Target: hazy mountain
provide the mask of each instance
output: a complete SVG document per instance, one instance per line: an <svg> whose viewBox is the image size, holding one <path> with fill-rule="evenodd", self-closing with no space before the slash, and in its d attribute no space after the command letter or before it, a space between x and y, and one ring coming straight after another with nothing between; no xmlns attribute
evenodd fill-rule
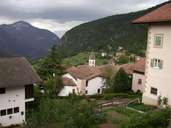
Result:
<svg viewBox="0 0 171 128"><path fill-rule="evenodd" d="M47 54L49 48L51 47L59 41L59 38L53 33L47 30L41 29L34 27L28 23L23 21L20 21L13 24L5 25L7 24L0 25L0 56L11 55L24 56L30 59L36 59Z"/></svg>

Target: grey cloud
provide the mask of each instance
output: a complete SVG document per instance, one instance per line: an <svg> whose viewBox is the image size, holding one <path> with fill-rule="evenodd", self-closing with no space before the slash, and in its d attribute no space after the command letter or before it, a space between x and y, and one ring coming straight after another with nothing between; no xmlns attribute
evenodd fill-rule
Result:
<svg viewBox="0 0 171 128"><path fill-rule="evenodd" d="M48 29L62 36L64 32L81 23L99 18L116 14L126 13L129 12L145 9L154 6L163 2L168 1L166 0L1 0L0 3L0 23L5 23L3 22L9 21L6 23L10 23L19 20L25 20L33 24L35 24L35 19L36 21L36 27L39 27ZM72 23L75 22L76 20L76 23Z"/></svg>
<svg viewBox="0 0 171 128"><path fill-rule="evenodd" d="M25 1L27 0L2 0L0 6L0 16L4 16L12 18L25 19L34 18L55 19L59 21L63 21L82 20L88 20L95 19L101 17L118 13L125 13L129 11L134 11L142 9L146 7L147 8L152 5L158 4L167 0L118 0L120 1L112 0L81 0L79 1L83 1L81 5L74 3L74 2L79 0L71 0L69 1L74 1L69 4L65 5L64 2L59 3L54 0L50 0L50 4L48 0L41 0L45 3L43 4L36 3L37 2L35 1L40 2L40 0L36 0L31 2ZM38 4L34 7L33 4ZM53 5L52 1L53 2L55 3Z"/></svg>

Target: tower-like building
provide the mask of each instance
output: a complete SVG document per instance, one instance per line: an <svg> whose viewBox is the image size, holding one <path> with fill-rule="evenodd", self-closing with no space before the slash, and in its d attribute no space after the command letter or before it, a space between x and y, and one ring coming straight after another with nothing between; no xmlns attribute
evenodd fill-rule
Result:
<svg viewBox="0 0 171 128"><path fill-rule="evenodd" d="M93 52L91 52L89 59L89 66L91 67L95 67L96 65L95 53Z"/></svg>

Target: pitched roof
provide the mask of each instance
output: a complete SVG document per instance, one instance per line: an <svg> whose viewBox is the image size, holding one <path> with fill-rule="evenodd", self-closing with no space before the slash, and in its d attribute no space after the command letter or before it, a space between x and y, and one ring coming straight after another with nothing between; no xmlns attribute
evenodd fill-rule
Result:
<svg viewBox="0 0 171 128"><path fill-rule="evenodd" d="M63 77L63 82L64 86L76 86L76 85L72 79L65 77Z"/></svg>
<svg viewBox="0 0 171 128"><path fill-rule="evenodd" d="M116 68L118 67L112 64L105 64L107 65L102 65L97 67L102 73L103 77L110 69L111 72L115 74L118 69Z"/></svg>
<svg viewBox="0 0 171 128"><path fill-rule="evenodd" d="M134 64L124 64L119 67L125 70L124 71L128 74L133 74L134 66Z"/></svg>
<svg viewBox="0 0 171 128"><path fill-rule="evenodd" d="M129 64L124 64L119 67L122 68L123 68L126 73L129 74L133 74L134 70L135 71L143 73L145 72L145 62L146 62L145 58L141 58L140 60L135 63Z"/></svg>
<svg viewBox="0 0 171 128"><path fill-rule="evenodd" d="M135 63L134 67L134 71L141 72L141 73L145 73L145 67L146 61L144 57L143 59L141 59Z"/></svg>
<svg viewBox="0 0 171 128"><path fill-rule="evenodd" d="M27 60L23 57L3 57L5 58L0 58L0 87L15 87L27 85L39 82L41 82L41 80L40 78L33 69Z"/></svg>
<svg viewBox="0 0 171 128"><path fill-rule="evenodd" d="M76 67L72 67L68 69L67 68L67 72L73 76L75 78L84 79L88 80L98 76L102 76L102 72L97 68L95 67L91 67L87 65L83 65Z"/></svg>
<svg viewBox="0 0 171 128"><path fill-rule="evenodd" d="M171 21L171 1L169 2L168 2L162 6L156 9L149 13L148 13L145 15L133 21L133 23L147 23L162 22L166 22Z"/></svg>

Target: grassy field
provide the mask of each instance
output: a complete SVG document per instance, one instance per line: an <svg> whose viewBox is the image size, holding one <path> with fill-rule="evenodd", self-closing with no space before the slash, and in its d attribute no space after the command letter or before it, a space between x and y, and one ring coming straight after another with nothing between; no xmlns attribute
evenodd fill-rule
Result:
<svg viewBox="0 0 171 128"><path fill-rule="evenodd" d="M104 124L102 124L98 127L103 128L122 128L122 125L128 122L131 117L135 117L140 115L142 114L132 110L130 110L125 107L111 107L111 108L104 111L106 115L106 120L108 121Z"/></svg>
<svg viewBox="0 0 171 128"><path fill-rule="evenodd" d="M64 66L76 66L80 65L87 64L89 59L90 53L91 52L83 52L81 53L80 53L74 56L67 58L64 59L62 63ZM96 64L98 65L102 65L108 62L107 61L107 60L101 57L100 58L98 54L97 56L96 57ZM95 53L97 54L99 53Z"/></svg>

